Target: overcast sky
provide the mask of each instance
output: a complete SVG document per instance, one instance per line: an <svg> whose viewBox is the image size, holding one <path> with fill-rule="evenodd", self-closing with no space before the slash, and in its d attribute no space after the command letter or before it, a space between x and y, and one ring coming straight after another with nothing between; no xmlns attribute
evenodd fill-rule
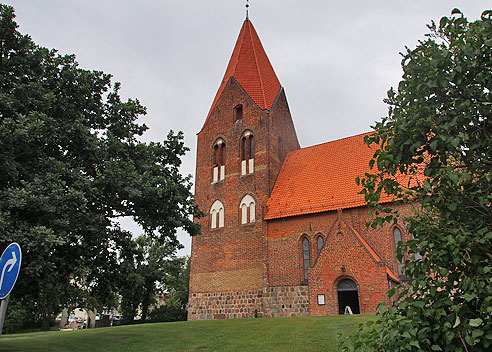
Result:
<svg viewBox="0 0 492 352"><path fill-rule="evenodd" d="M184 131L186 144L191 150L183 160L182 173L195 175L196 134L202 126L224 73L245 16L245 0L82 0L3 0L7 4L14 6L21 33L30 34L37 45L58 49L61 54L76 54L80 67L113 74L114 80L122 83L122 98L137 98L148 108L148 114L140 120L150 127L143 140L162 141L170 129ZM490 0L475 0L349 1L251 0L249 16L258 33L281 84L285 89L300 143L304 147L369 131L372 124L387 113L383 100L388 89L397 85L401 77L400 54L406 46L414 48L427 31L426 24L449 15L454 7L461 9L469 20L479 19L482 11L491 8ZM191 241L186 233L178 233L185 247L179 254L189 254ZM140 231L129 223L125 225L136 234Z"/></svg>

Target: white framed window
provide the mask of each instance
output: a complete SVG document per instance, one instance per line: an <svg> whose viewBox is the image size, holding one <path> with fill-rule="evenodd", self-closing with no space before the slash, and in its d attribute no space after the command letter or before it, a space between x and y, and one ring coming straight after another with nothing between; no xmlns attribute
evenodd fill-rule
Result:
<svg viewBox="0 0 492 352"><path fill-rule="evenodd" d="M325 305L325 295L323 294L318 294L317 297L317 301L318 305Z"/></svg>
<svg viewBox="0 0 492 352"><path fill-rule="evenodd" d="M213 149L213 183L221 181L225 179L225 148L226 146L224 140L220 137L215 143Z"/></svg>
<svg viewBox="0 0 492 352"><path fill-rule="evenodd" d="M241 167L241 175L251 174L254 173L254 136L250 130L244 132L241 138L240 144L241 148L240 147Z"/></svg>
<svg viewBox="0 0 492 352"><path fill-rule="evenodd" d="M251 223L255 222L255 202L254 198L250 195L245 195L241 201L240 206L241 220L241 224L244 224Z"/></svg>
<svg viewBox="0 0 492 352"><path fill-rule="evenodd" d="M212 205L211 210L210 208L211 224L211 229L219 228L224 227L224 207L222 203L218 200L216 200Z"/></svg>

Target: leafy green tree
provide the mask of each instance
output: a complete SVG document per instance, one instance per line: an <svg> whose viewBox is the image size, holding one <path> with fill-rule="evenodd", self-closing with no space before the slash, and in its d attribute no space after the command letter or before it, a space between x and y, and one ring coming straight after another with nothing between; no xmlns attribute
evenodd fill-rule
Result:
<svg viewBox="0 0 492 352"><path fill-rule="evenodd" d="M127 324L133 323L134 318L137 314L140 308L141 320L146 322L150 306L154 306L157 302L158 293L167 290L173 290L175 286L176 276L180 274L183 258L176 258L176 251L177 247L168 241L159 241L149 236L143 235L135 239L132 246L128 247L122 251L122 258L121 265L124 269L120 280L121 308L123 316L122 323Z"/></svg>
<svg viewBox="0 0 492 352"><path fill-rule="evenodd" d="M167 279L166 292L163 305L151 311L150 316L151 321L158 322L163 322L185 320L187 319L187 306L189 294L190 261L190 257L181 257L173 262L175 270L168 270L170 274Z"/></svg>
<svg viewBox="0 0 492 352"><path fill-rule="evenodd" d="M406 220L414 239L398 247L398 258L407 255L406 272L411 281L389 293L390 297L396 294L396 303L352 337L342 350L387 351L483 351L492 349L492 208L492 129L487 121L492 115L492 11L484 11L481 19L471 23L455 8L451 18L443 17L438 24L431 23L428 38L412 50L407 49L402 62L404 74L396 92L392 88L388 93L389 115L375 126L375 133L366 140L366 144L377 143L381 148L375 153L373 163L378 167L373 174L367 174L362 181L366 198L377 214L373 226L398 220L398 212L377 202L383 192L395 196L394 204L415 203L421 208ZM399 182L402 173L411 180L406 183Z"/></svg>
<svg viewBox="0 0 492 352"><path fill-rule="evenodd" d="M177 247L176 229L180 227L192 235L199 233L199 227L190 218L198 212L190 191L190 176L184 177L179 173L180 158L188 149L183 145L183 134L170 132L163 142L143 143L138 140L148 127L137 123L137 118L145 114L145 108L136 100L122 101L118 92L121 84L111 84L111 76L98 71L90 71L79 68L74 55L59 55L56 51L37 46L29 37L18 32L13 8L0 3L0 249L12 241L19 242L23 250L23 263L18 281L11 297L12 303L21 302L34 320L42 320L44 329L49 327L49 321L63 306L76 305L99 309L114 304L120 270L117 254L131 242L131 234L120 228L117 220L123 216L130 216L143 228L146 235L158 242Z"/></svg>
<svg viewBox="0 0 492 352"><path fill-rule="evenodd" d="M411 281L388 293L396 296L395 303L371 323L350 339L344 350L371 351L484 351L492 349L492 127L488 120L492 115L492 11L485 11L480 20L471 23L455 8L450 18L444 16L437 25L433 22L429 27L431 34L413 50L408 49L403 55L402 65L404 74L397 91L391 89L388 93L389 115L375 125L375 133L366 140L367 144L376 143L381 147L374 155L375 174L367 174L362 181L366 198L378 215L371 225L376 226L398 220L398 213L377 203L383 192L395 196L394 204L413 203L419 208L414 215L407 218L408 228L414 239L398 247L398 258L406 254L406 273ZM400 183L402 174L411 181Z"/></svg>

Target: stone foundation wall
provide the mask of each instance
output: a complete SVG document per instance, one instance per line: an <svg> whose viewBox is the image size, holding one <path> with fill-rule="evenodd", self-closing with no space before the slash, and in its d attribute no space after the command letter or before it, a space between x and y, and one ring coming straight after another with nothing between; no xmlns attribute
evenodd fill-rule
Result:
<svg viewBox="0 0 492 352"><path fill-rule="evenodd" d="M284 286L280 287L272 287L259 290L207 293L191 293L188 306L188 320L234 319L239 318L304 316L309 315L309 298L307 286Z"/></svg>
<svg viewBox="0 0 492 352"><path fill-rule="evenodd" d="M257 317L261 307L261 300L263 294L261 290L251 290L247 291L224 292L210 293L191 293L188 306L188 320L230 319L241 318L252 318Z"/></svg>
<svg viewBox="0 0 492 352"><path fill-rule="evenodd" d="M276 287L271 287L263 289L263 308L259 316L264 317L282 317L305 316L310 315L309 310L309 297L308 286L280 286Z"/></svg>

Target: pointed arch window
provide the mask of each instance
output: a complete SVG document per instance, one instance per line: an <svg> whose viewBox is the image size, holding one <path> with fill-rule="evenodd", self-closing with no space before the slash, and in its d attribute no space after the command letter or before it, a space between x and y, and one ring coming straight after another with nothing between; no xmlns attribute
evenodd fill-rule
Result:
<svg viewBox="0 0 492 352"><path fill-rule="evenodd" d="M254 198L250 195L247 195L242 198L240 205L241 223L242 224L255 223L255 202Z"/></svg>
<svg viewBox="0 0 492 352"><path fill-rule="evenodd" d="M216 200L212 205L210 212L211 220L210 218L211 224L211 229L220 228L224 227L224 208L223 203L218 200Z"/></svg>
<svg viewBox="0 0 492 352"><path fill-rule="evenodd" d="M234 121L242 120L243 116L243 106L240 104L234 108Z"/></svg>
<svg viewBox="0 0 492 352"><path fill-rule="evenodd" d="M254 136L251 131L245 131L242 136L240 142L241 150L240 148L241 166L241 175L252 174L254 171Z"/></svg>
<svg viewBox="0 0 492 352"><path fill-rule="evenodd" d="M213 182L223 181L225 177L225 149L226 145L223 139L219 138L215 143L213 149Z"/></svg>
<svg viewBox="0 0 492 352"><path fill-rule="evenodd" d="M309 242L307 238L303 238L302 242L302 246L303 266L303 277L304 281L303 282L307 283L308 277L308 269L310 265L310 249Z"/></svg>
<svg viewBox="0 0 492 352"><path fill-rule="evenodd" d="M398 243L402 241L402 238L400 229L397 227L396 226L393 230L393 234L395 245L395 253L396 255L396 250L398 246ZM398 275L404 275L404 260L403 258L400 260L397 259L397 269Z"/></svg>
<svg viewBox="0 0 492 352"><path fill-rule="evenodd" d="M320 234L317 238L317 255L319 256L320 253L322 249L324 244L324 240L322 236Z"/></svg>

